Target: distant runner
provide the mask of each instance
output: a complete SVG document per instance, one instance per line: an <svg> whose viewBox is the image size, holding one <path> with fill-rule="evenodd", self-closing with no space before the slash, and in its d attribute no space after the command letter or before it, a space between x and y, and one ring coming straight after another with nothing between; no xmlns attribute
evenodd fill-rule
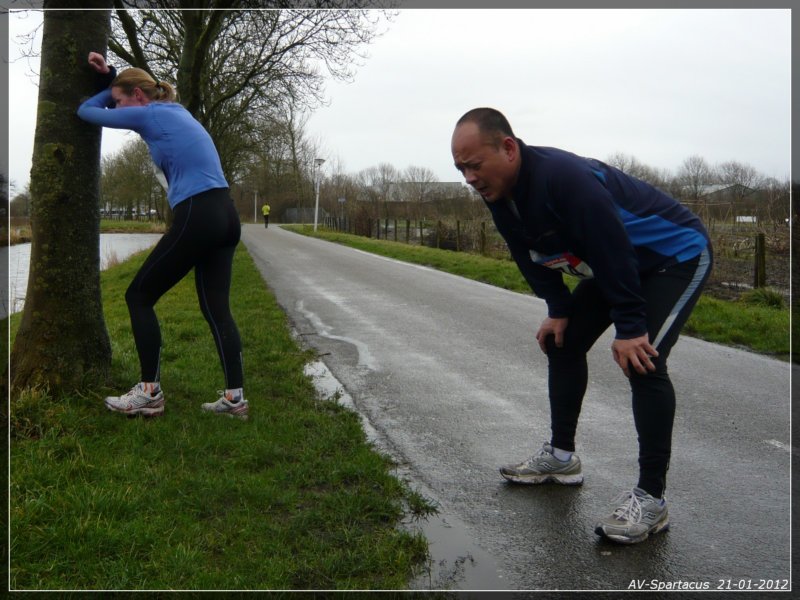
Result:
<svg viewBox="0 0 800 600"><path fill-rule="evenodd" d="M265 203L262 207L262 214L264 219L265 227L266 228L268 228L270 211L270 207L269 205Z"/></svg>

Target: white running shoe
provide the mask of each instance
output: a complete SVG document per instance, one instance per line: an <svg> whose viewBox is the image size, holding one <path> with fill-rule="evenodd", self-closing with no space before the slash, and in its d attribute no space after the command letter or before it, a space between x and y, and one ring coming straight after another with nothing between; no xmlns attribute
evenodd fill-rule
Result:
<svg viewBox="0 0 800 600"><path fill-rule="evenodd" d="M613 512L598 522L595 527L595 532L600 535L619 543L628 544L636 543L646 540L650 535L669 529L668 509L665 501L655 498L640 488L636 487L623 493L612 503Z"/></svg>
<svg viewBox="0 0 800 600"><path fill-rule="evenodd" d="M159 416L163 414L164 410L164 396L162 391L160 390L154 394L145 390L144 384L140 382L133 387L130 391L123 395L118 397L106 397L104 401L106 407L110 410L130 415Z"/></svg>
<svg viewBox="0 0 800 600"><path fill-rule="evenodd" d="M244 420L248 419L248 404L247 400L243 398L236 402L232 402L228 394L222 391L217 392L222 396L215 402L202 404L202 410L218 414L224 414L228 416L237 418Z"/></svg>
<svg viewBox="0 0 800 600"><path fill-rule="evenodd" d="M500 473L505 479L514 483L525 484L539 484L551 482L567 485L579 485L583 484L583 478L580 459L573 453L569 461L561 461L555 458L552 447L549 443L545 443L539 452L528 459L518 464L504 465L500 467Z"/></svg>

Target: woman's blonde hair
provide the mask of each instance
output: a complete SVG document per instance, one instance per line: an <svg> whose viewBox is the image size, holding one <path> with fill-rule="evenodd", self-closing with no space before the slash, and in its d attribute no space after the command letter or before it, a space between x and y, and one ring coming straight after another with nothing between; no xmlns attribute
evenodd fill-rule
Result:
<svg viewBox="0 0 800 600"><path fill-rule="evenodd" d="M147 97L152 101L161 101L172 102L176 100L177 95L173 87L169 83L161 81L155 81L147 72L142 69L133 67L125 70L118 74L116 78L111 82L111 87L120 87L125 94L129 95L133 94L134 88L140 88Z"/></svg>

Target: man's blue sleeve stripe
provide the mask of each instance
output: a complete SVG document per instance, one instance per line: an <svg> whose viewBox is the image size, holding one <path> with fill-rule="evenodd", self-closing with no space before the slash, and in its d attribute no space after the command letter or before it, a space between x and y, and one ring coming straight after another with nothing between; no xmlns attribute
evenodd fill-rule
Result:
<svg viewBox="0 0 800 600"><path fill-rule="evenodd" d="M656 215L645 217L637 216L619 207L617 209L634 247L646 247L664 256L670 257L674 256L680 262L686 261L700 254L707 245L707 240L700 232L692 228L678 225Z"/></svg>

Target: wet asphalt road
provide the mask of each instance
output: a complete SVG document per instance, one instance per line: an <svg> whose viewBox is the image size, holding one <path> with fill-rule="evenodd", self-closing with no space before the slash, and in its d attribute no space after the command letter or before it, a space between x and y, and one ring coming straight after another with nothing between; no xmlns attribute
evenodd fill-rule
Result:
<svg viewBox="0 0 800 600"><path fill-rule="evenodd" d="M549 437L546 364L533 336L546 311L543 301L417 266L408 265L270 227L246 225L242 240L300 336L317 352L380 438L380 444L400 461L413 486L439 504L442 517L431 529L432 550L439 563L435 573L413 585L422 588L533 590L628 590L632 585L742 589L784 587L790 575L790 456L799 452L790 446L790 368L786 363L690 338L681 338L669 359L678 401L668 491L672 529L636 546L620 546L602 540L592 532L594 523L617 493L636 484L636 443L627 382L610 356L611 331L598 341L589 358L590 381L578 430L577 451L582 460L586 483L580 487L509 485L499 476L497 465L526 458Z"/></svg>

